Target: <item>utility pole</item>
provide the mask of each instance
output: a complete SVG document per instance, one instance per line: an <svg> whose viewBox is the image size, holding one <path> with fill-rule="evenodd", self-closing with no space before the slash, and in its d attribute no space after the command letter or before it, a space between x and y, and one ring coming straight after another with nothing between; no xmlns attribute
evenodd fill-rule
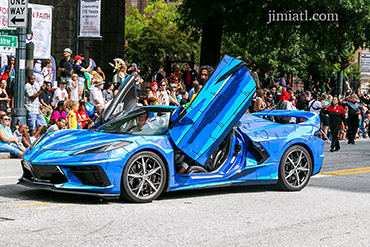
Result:
<svg viewBox="0 0 370 247"><path fill-rule="evenodd" d="M11 0L8 3L8 27L13 28L17 28L18 43L18 47L16 50L15 76L14 99L14 114L12 124L12 128L18 122L21 124L26 124L26 110L24 106L24 95L26 64L26 29L27 25L28 9L28 0L17 1Z"/></svg>
<svg viewBox="0 0 370 247"><path fill-rule="evenodd" d="M32 42L28 42L26 45L26 77L33 75L34 63L34 43ZM28 14L27 19L28 17L27 24L27 36L29 35L33 35L32 32L32 8L28 8Z"/></svg>
<svg viewBox="0 0 370 247"><path fill-rule="evenodd" d="M337 90L338 88L337 93L338 95L342 95L343 93L343 69L341 68L338 74Z"/></svg>
<svg viewBox="0 0 370 247"><path fill-rule="evenodd" d="M12 124L12 128L19 121L20 124L26 124L26 110L24 106L24 96L25 79L26 50L26 28L17 28L18 42L18 47L16 51L16 73L15 77L14 100L14 114Z"/></svg>

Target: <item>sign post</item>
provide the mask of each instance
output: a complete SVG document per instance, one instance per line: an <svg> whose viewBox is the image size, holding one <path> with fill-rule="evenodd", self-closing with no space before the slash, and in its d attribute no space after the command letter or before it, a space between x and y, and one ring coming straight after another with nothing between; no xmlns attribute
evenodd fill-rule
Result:
<svg viewBox="0 0 370 247"><path fill-rule="evenodd" d="M19 39L18 46L16 50L16 64L15 62L16 68L15 82L14 95L14 114L12 122L12 128L18 121L21 125L26 123L26 110L24 106L24 95L25 79L26 81L25 75L26 69L25 71L26 55L26 28L17 28L18 38Z"/></svg>
<svg viewBox="0 0 370 247"><path fill-rule="evenodd" d="M28 0L8 0L8 27L13 28L17 28L18 42L18 47L16 50L16 61L15 65L16 69L14 93L14 114L12 124L12 128L18 121L21 125L26 123L26 110L24 106L24 95L25 79L26 49L26 31L28 11Z"/></svg>
<svg viewBox="0 0 370 247"><path fill-rule="evenodd" d="M28 5L28 0L9 0L8 3L8 27L13 28L25 28L27 25Z"/></svg>

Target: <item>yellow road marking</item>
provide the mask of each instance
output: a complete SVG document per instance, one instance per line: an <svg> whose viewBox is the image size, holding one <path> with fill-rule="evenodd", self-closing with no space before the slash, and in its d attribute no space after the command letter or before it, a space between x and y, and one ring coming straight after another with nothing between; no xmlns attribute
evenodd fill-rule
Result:
<svg viewBox="0 0 370 247"><path fill-rule="evenodd" d="M54 205L49 207L39 207L35 209L40 210L55 208L68 206L72 206L75 204L56 204L58 205Z"/></svg>
<svg viewBox="0 0 370 247"><path fill-rule="evenodd" d="M367 167L363 168L357 168L344 170L332 171L328 172L324 172L320 173L321 175L336 176L346 175L353 174L366 173L370 172L370 167Z"/></svg>
<svg viewBox="0 0 370 247"><path fill-rule="evenodd" d="M26 204L14 205L14 207L25 207L34 206L48 204L54 203L53 201L50 201L46 202L39 202Z"/></svg>
<svg viewBox="0 0 370 247"><path fill-rule="evenodd" d="M353 169L341 170L336 171L322 172L319 174L330 174L334 173L349 172L353 171L366 170L370 170L370 167L367 167L363 168L357 168Z"/></svg>
<svg viewBox="0 0 370 247"><path fill-rule="evenodd" d="M346 175L353 174L366 173L370 172L370 170L365 170L367 171L358 171L354 172L342 173L334 174L336 173L332 174L328 174L328 176L337 176Z"/></svg>

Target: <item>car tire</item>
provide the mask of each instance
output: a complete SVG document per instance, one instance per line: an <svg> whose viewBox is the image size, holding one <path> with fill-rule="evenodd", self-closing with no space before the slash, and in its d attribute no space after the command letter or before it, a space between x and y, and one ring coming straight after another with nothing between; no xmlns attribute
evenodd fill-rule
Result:
<svg viewBox="0 0 370 247"><path fill-rule="evenodd" d="M122 176L121 198L127 201L137 203L146 203L150 202L155 199L161 194L165 187L167 180L167 170L163 161L158 155L152 152L148 151L144 151L136 154L131 157L128 161L124 168Z"/></svg>
<svg viewBox="0 0 370 247"><path fill-rule="evenodd" d="M299 145L295 145L288 148L283 155L280 162L279 171L279 180L278 184L281 189L288 191L300 191L306 186L310 179L312 172L313 163L312 165L312 159L307 149Z"/></svg>

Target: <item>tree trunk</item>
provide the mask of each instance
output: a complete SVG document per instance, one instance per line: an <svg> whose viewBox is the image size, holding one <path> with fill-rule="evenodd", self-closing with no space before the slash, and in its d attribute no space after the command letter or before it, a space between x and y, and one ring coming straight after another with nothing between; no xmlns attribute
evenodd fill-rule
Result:
<svg viewBox="0 0 370 247"><path fill-rule="evenodd" d="M343 70L339 70L341 71L338 73L337 91L337 94L340 95L344 94L343 93Z"/></svg>
<svg viewBox="0 0 370 247"><path fill-rule="evenodd" d="M201 52L200 65L209 65L215 67L219 63L220 59L220 53L222 37L222 31L223 21L222 14L220 14L208 18L208 19L203 22L202 36L201 47Z"/></svg>

